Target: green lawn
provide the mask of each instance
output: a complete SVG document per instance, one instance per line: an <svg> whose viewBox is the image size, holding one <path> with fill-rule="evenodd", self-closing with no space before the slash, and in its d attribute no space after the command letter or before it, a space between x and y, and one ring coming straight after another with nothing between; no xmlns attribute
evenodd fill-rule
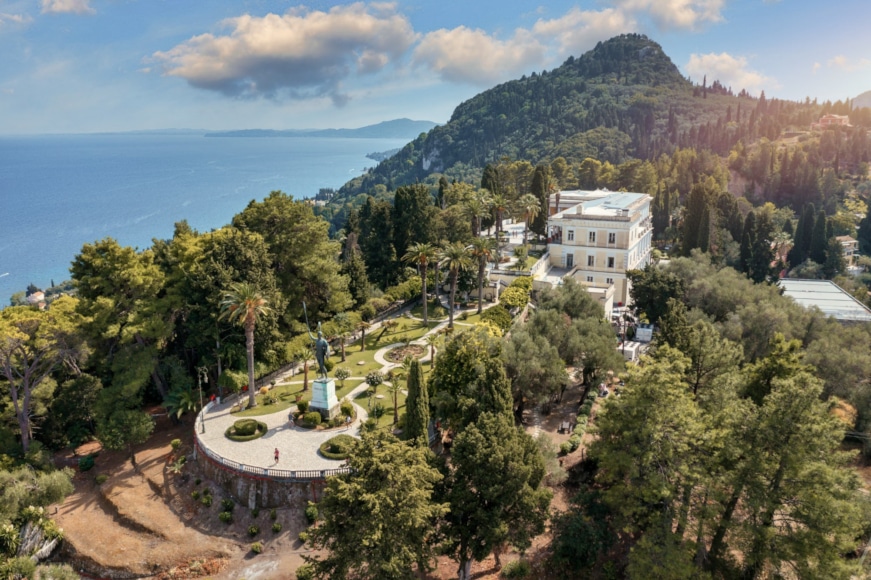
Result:
<svg viewBox="0 0 871 580"><path fill-rule="evenodd" d="M333 352L330 360L336 364L328 376L334 377L336 368L344 367L350 370L352 378L346 380L343 388L337 380L336 396L340 401L363 382L363 378L370 372L382 369L381 365L375 361L374 356L376 351L386 346L407 340L415 340L423 336L431 329L437 327L438 321L425 326L421 321L405 318L397 318L398 326L382 333L382 328L366 335L366 351L360 352L359 342L345 347L346 361L341 363L341 352ZM240 417L252 417L266 415L286 410L296 403L296 395L301 393L303 401L311 400L311 383L316 377L315 365L310 363L308 376L309 388L303 393L303 375L300 370L286 381L278 384L265 395L256 395L257 406L234 414ZM384 404L389 407L389 421L385 422L383 416L378 426L392 424L392 400L387 403L388 395L386 388L382 386L378 388L380 394L385 394ZM269 396L277 399L276 403L268 405L263 402ZM400 394L401 414L404 407L405 396ZM425 375L430 371L429 364L423 364ZM364 393L363 398L364 405L368 402ZM247 403L247 395L241 399Z"/></svg>
<svg viewBox="0 0 871 580"><path fill-rule="evenodd" d="M436 320L442 321L447 319L447 311L443 310L445 315L440 317L433 316L434 308L440 305L436 300L430 300L428 307L428 317L429 321ZM419 318L423 318L423 309L422 304L418 304L412 308L411 312L412 316Z"/></svg>

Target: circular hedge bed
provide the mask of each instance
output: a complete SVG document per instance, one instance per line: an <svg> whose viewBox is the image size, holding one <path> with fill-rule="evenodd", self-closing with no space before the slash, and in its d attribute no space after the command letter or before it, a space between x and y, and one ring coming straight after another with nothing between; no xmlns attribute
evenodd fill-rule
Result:
<svg viewBox="0 0 871 580"><path fill-rule="evenodd" d="M415 359L421 358L427 351L423 346L411 344L412 345L396 347L385 354L385 358L389 361L399 363L403 362L406 357L410 356Z"/></svg>
<svg viewBox="0 0 871 580"><path fill-rule="evenodd" d="M345 434L341 434L333 437L322 444L319 449L321 454L328 459L341 460L346 459L354 449L357 444L358 440L350 435Z"/></svg>
<svg viewBox="0 0 871 580"><path fill-rule="evenodd" d="M254 440L262 436L267 432L268 428L265 423L251 419L241 419L234 422L225 432L225 436L232 440L241 442Z"/></svg>

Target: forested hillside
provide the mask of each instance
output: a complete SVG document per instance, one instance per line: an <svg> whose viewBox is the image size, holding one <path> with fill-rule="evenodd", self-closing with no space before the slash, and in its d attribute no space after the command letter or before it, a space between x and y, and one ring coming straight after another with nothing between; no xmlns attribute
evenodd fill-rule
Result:
<svg viewBox="0 0 871 580"><path fill-rule="evenodd" d="M422 181L433 174L444 174L450 179L476 181L485 165L506 158L526 160L534 164L563 157L570 163L578 163L587 157L617 164L630 158L652 159L680 148L707 149L724 156L740 141L748 144L762 137L774 140L789 128L805 129L824 112L842 112L829 105L819 105L809 99L802 103L751 97L740 87L725 87L714 79L685 79L657 43L642 35L632 34L615 37L578 58L570 57L561 67L498 85L457 106L449 122L426 133L364 175L349 182L340 190L340 199L374 191L380 184L391 190L401 185ZM871 109L853 119L853 124L871 125Z"/></svg>

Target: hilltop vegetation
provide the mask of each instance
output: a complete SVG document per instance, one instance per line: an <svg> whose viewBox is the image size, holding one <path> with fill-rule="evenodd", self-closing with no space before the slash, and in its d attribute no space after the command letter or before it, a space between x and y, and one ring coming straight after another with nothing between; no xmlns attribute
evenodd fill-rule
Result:
<svg viewBox="0 0 871 580"><path fill-rule="evenodd" d="M713 79L694 84L683 76L658 44L642 35L628 34L608 40L582 56L569 58L562 66L496 86L459 105L448 123L435 128L406 145L399 153L367 173L347 183L339 192L346 199L363 192L373 192L379 184L390 190L442 174L450 179L477 180L485 166L504 158L528 160L532 165L563 157L570 163L579 163L588 157L617 164L630 158L652 159L680 148L708 149L725 156L739 141L750 143L761 137L776 139L787 128L805 128L828 108L808 100L802 103L751 97L741 87L725 87ZM852 122L871 126L871 109Z"/></svg>

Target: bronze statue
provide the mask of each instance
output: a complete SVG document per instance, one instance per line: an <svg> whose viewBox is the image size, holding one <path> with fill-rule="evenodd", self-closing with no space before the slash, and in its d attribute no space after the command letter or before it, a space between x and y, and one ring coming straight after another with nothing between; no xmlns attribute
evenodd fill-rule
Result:
<svg viewBox="0 0 871 580"><path fill-rule="evenodd" d="M323 336L322 327L320 322L318 322L317 331L317 339L311 332L307 317L305 302L303 302L303 306L306 320L306 325L309 337L313 342L313 348L318 365L317 378L327 380L327 370L325 364L326 359L330 357L330 349L329 344Z"/></svg>

